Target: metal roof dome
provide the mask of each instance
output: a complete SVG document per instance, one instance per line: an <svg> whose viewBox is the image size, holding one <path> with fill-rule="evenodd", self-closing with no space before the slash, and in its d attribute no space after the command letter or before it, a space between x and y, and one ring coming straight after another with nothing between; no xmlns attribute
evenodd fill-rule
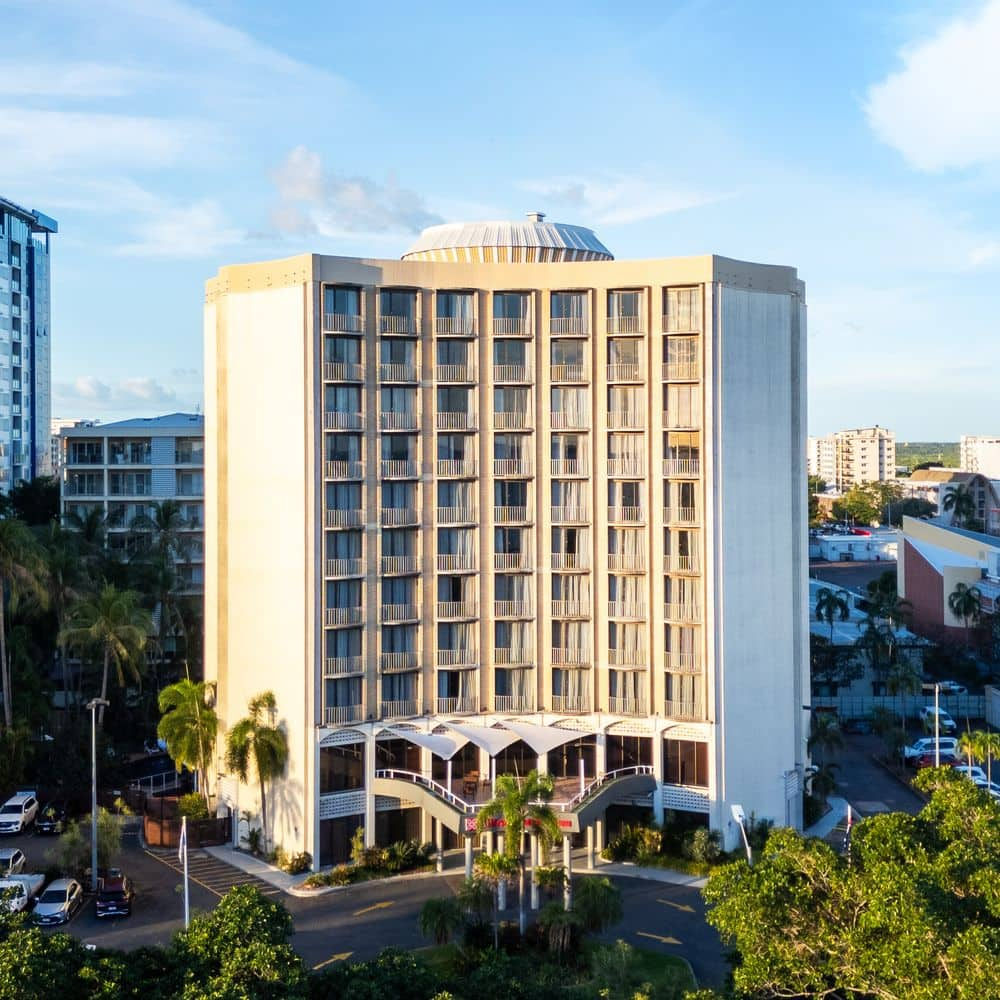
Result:
<svg viewBox="0 0 1000 1000"><path fill-rule="evenodd" d="M590 229L569 224L545 222L543 213L533 211L524 222L496 221L450 223L427 228L403 256L402 260L423 260L457 262L506 263L532 263L556 261L581 261L612 260L613 256Z"/></svg>

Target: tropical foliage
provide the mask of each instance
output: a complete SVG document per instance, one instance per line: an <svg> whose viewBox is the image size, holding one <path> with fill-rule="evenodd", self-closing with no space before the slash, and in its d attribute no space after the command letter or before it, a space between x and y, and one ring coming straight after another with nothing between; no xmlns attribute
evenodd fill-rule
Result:
<svg viewBox="0 0 1000 1000"><path fill-rule="evenodd" d="M218 717L209 700L210 687L203 682L193 682L188 678L162 689L159 696L159 709L162 714L157 731L159 737L165 741L168 753L180 772L184 766L198 774L199 785L207 807L210 793L208 777L219 725Z"/></svg>

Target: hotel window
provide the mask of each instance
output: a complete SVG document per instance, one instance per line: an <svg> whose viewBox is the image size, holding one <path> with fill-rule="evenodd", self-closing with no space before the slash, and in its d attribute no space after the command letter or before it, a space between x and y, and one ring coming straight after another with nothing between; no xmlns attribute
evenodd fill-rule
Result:
<svg viewBox="0 0 1000 1000"><path fill-rule="evenodd" d="M674 288L665 290L664 309L665 332L674 333L698 332L701 328L701 302L700 287L691 288Z"/></svg>
<svg viewBox="0 0 1000 1000"><path fill-rule="evenodd" d="M361 364L361 342L358 338L338 337L326 337L324 341L324 361L330 363Z"/></svg>
<svg viewBox="0 0 1000 1000"><path fill-rule="evenodd" d="M666 739L664 743L664 783L707 787L709 783L708 760L708 743L686 740L674 740Z"/></svg>
<svg viewBox="0 0 1000 1000"><path fill-rule="evenodd" d="M360 317L361 311L360 290L356 288L342 287L327 287L324 292L324 313L347 317Z"/></svg>

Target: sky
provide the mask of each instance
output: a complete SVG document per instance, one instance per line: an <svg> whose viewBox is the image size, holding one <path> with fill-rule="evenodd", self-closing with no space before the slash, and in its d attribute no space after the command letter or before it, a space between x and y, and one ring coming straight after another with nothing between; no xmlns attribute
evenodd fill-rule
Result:
<svg viewBox="0 0 1000 1000"><path fill-rule="evenodd" d="M308 252L398 257L426 224L461 219L516 219L533 210L593 229L619 259L710 254L795 266L806 283L809 314L809 424L811 434L876 423L896 429L898 440L955 440L962 434L1000 434L1000 57L1000 0L930 4L886 0L832 4L716 2L436 4L237 0L0 0L0 194L59 220L53 260L53 416L115 419L201 405L203 283L223 265Z"/></svg>

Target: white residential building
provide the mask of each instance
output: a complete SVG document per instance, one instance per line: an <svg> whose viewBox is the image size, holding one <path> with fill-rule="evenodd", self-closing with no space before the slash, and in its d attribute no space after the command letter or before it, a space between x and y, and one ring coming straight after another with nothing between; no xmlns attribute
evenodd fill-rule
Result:
<svg viewBox="0 0 1000 1000"><path fill-rule="evenodd" d="M810 438L808 445L809 475L818 475L838 491L843 492L858 484L875 481L887 481L895 478L895 433L876 425L875 427L844 430L822 437Z"/></svg>
<svg viewBox="0 0 1000 1000"><path fill-rule="evenodd" d="M996 437L970 436L962 436L960 440L960 469L967 472L978 473L992 480L1000 480L1000 438Z"/></svg>

